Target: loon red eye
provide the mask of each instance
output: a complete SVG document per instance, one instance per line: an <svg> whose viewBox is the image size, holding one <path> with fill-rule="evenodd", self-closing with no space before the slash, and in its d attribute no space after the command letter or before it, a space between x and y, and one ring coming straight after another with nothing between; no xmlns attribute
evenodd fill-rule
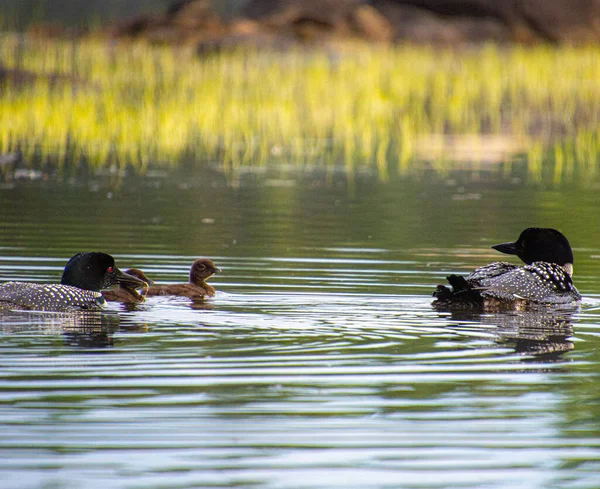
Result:
<svg viewBox="0 0 600 489"><path fill-rule="evenodd" d="M108 266L107 272L109 273L113 273L113 269L114 270L112 266L110 266L109 268Z"/></svg>

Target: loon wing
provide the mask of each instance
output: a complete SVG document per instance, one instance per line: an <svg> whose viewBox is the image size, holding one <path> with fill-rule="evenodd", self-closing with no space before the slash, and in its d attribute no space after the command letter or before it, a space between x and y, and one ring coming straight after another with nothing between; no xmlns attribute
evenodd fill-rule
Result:
<svg viewBox="0 0 600 489"><path fill-rule="evenodd" d="M484 287L493 279L519 268L518 266L507 262L493 262L476 269L465 278L473 287Z"/></svg>
<svg viewBox="0 0 600 489"><path fill-rule="evenodd" d="M484 285L484 289L481 293L483 297L491 297L504 300L524 299L530 302L559 304L577 301L581 298L570 277L559 265L543 262L535 262L530 265L515 268L498 276L492 281Z"/></svg>

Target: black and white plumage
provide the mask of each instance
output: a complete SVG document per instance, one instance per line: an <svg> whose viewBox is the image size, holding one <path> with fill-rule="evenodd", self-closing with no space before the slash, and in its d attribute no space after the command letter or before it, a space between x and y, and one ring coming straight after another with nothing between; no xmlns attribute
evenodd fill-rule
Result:
<svg viewBox="0 0 600 489"><path fill-rule="evenodd" d="M574 260L572 250L566 237L558 231L548 228L529 228L523 231L516 242L492 246L498 251L519 256L527 265L519 266L504 262L495 262L479 268L466 277L451 275L447 279L451 287L439 285L433 295L437 300L433 303L439 306L477 307L490 307L537 304L573 304L582 299L571 278Z"/></svg>
<svg viewBox="0 0 600 489"><path fill-rule="evenodd" d="M9 308L13 309L20 308L44 311L63 311L67 309L97 309L103 307L105 301L101 293L66 285L54 284L40 284L21 282L8 282L0 285L0 308Z"/></svg>
<svg viewBox="0 0 600 489"><path fill-rule="evenodd" d="M104 306L105 301L100 291L118 283L129 283L133 285L146 285L137 278L121 272L115 265L113 256L99 252L77 253L71 258L65 267L60 284L41 284L22 282L8 282L0 285L0 309L32 310L47 311L64 311L82 309L99 309Z"/></svg>

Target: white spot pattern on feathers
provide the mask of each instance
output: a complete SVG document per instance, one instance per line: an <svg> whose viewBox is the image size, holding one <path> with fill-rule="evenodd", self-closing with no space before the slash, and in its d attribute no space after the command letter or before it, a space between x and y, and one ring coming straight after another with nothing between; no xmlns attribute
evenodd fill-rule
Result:
<svg viewBox="0 0 600 489"><path fill-rule="evenodd" d="M480 278L477 285L483 288L482 296L507 300L511 300L515 298L522 298L531 302L550 303L564 303L579 300L580 296L570 277L561 266L555 264L543 262L535 262L530 265L519 267L488 279Z"/></svg>
<svg viewBox="0 0 600 489"><path fill-rule="evenodd" d="M80 289L76 287L57 284L38 284L22 282L8 282L4 284L0 284L0 304L4 303L10 308L55 311L59 311L79 308L86 309L99 309L103 305L97 300L102 297L102 293Z"/></svg>

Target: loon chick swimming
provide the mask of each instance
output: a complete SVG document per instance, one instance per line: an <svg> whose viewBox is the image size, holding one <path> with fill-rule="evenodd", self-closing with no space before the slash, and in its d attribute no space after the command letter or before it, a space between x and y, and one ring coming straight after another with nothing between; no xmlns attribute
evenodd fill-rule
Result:
<svg viewBox="0 0 600 489"><path fill-rule="evenodd" d="M114 258L107 254L99 252L86 252L76 254L69 260L64 269L60 284L41 284L22 282L7 282L0 285L0 309L34 310L45 311L66 311L76 309L101 309L106 302L100 291L118 283L123 283L138 287L146 284L139 279L121 272L115 265Z"/></svg>
<svg viewBox="0 0 600 489"><path fill-rule="evenodd" d="M148 286L154 284L154 282L146 276L144 272L136 268L132 268L125 271L126 274L137 278L144 282L144 285L134 284L123 282L119 284L119 288L112 290L106 290L102 292L105 300L110 302L114 301L124 303L134 303L143 302L146 296L141 294L135 289L143 288L147 291Z"/></svg>
<svg viewBox="0 0 600 489"><path fill-rule="evenodd" d="M519 266L504 262L494 262L476 269L467 278L451 274L447 279L452 288L439 284L433 295L437 300L433 303L439 306L482 307L486 309L507 306L522 306L530 304L570 304L579 301L581 297L572 280L574 256L571 247L566 237L557 230L549 228L528 228L523 231L516 242L503 243L491 247L503 253L517 255L527 266Z"/></svg>
<svg viewBox="0 0 600 489"><path fill-rule="evenodd" d="M198 259L192 265L190 272L190 276L189 283L184 284L155 285L148 288L147 296L168 295L181 296L196 300L201 299L207 296L211 297L215 295L216 291L214 287L205 282L216 273L222 272L210 259Z"/></svg>

